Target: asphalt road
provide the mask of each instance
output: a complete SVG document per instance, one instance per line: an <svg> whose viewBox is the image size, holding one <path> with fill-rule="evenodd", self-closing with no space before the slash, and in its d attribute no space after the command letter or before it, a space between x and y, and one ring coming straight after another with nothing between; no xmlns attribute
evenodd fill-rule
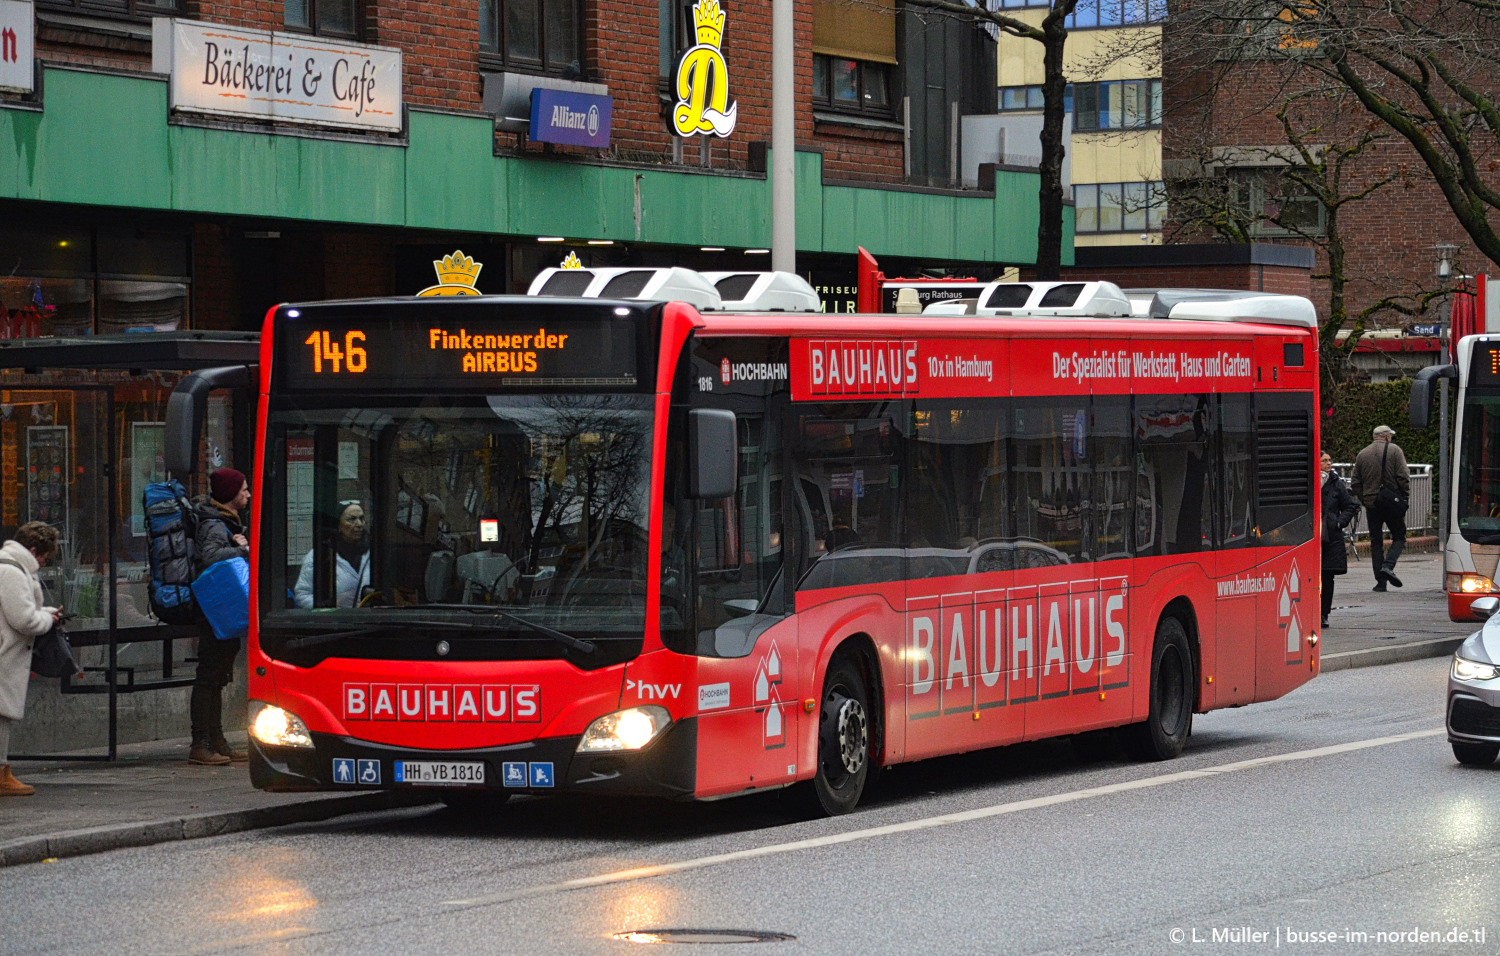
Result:
<svg viewBox="0 0 1500 956"><path fill-rule="evenodd" d="M0 949L9 952L362 952L629 953L640 949L612 934L656 928L766 931L796 938L727 952L847 954L892 953L1495 952L1500 940L1500 766L1478 771L1456 765L1441 732L1446 660L1436 659L1328 674L1280 701L1198 717L1185 756L1164 764L1133 764L1097 740L1028 745L895 768L867 807L839 820L794 821L773 795L697 805L555 799L515 801L484 821L443 810L411 809L0 870Z"/></svg>

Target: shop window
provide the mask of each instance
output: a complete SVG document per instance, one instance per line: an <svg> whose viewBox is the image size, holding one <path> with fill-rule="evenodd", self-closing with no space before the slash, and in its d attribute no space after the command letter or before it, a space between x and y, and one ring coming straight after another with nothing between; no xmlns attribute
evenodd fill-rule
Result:
<svg viewBox="0 0 1500 956"><path fill-rule="evenodd" d="M481 57L492 65L521 71L581 76L583 32L581 7L577 0L479 0L479 24Z"/></svg>
<svg viewBox="0 0 1500 956"><path fill-rule="evenodd" d="M287 31L306 32L321 36L358 39L358 13L354 0L286 0L284 21Z"/></svg>
<svg viewBox="0 0 1500 956"><path fill-rule="evenodd" d="M0 278L0 338L70 337L91 334L94 306L92 281L88 279L62 279L10 276Z"/></svg>

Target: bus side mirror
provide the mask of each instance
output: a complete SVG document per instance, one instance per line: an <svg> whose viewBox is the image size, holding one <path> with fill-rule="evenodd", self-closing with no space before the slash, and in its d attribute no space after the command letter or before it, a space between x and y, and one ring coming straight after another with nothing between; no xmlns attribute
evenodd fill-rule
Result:
<svg viewBox="0 0 1500 956"><path fill-rule="evenodd" d="M690 467L687 496L698 499L719 499L733 496L737 490L737 464L738 460L736 415L731 411L718 409L691 409L688 415L688 436Z"/></svg>
<svg viewBox="0 0 1500 956"><path fill-rule="evenodd" d="M167 400L163 463L170 474L184 481L197 469L199 440L205 418L209 393L217 388L251 388L255 383L255 370L247 366L230 366L197 370L179 382Z"/></svg>
<svg viewBox="0 0 1500 956"><path fill-rule="evenodd" d="M1446 365L1430 366L1420 371L1414 379L1411 386L1409 404L1409 423L1413 429L1427 429L1431 423L1434 397L1432 388L1434 380L1441 378L1457 379L1457 365Z"/></svg>

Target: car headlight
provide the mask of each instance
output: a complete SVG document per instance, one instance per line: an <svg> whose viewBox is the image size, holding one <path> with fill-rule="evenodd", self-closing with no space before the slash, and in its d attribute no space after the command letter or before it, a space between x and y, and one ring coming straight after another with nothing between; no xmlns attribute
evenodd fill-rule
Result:
<svg viewBox="0 0 1500 956"><path fill-rule="evenodd" d="M313 743L310 734L305 725L296 715L279 707L257 701L251 701L249 735L259 742L269 746L303 748L313 748Z"/></svg>
<svg viewBox="0 0 1500 956"><path fill-rule="evenodd" d="M1465 681L1477 681L1493 679L1500 675L1500 668L1496 665L1474 661L1455 655L1452 667L1452 675L1455 679Z"/></svg>
<svg viewBox="0 0 1500 956"><path fill-rule="evenodd" d="M640 750L657 738L671 722L671 716L665 708L653 705L643 705L615 712L596 719L585 732L577 748L578 753L596 753Z"/></svg>

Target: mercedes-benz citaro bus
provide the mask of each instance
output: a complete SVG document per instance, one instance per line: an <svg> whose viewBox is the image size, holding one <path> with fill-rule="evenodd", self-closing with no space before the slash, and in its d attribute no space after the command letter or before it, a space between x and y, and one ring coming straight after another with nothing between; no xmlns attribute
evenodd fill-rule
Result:
<svg viewBox="0 0 1500 956"><path fill-rule="evenodd" d="M1280 697L1318 673L1317 338L1313 307L1302 297L1190 290L1129 292L1101 282L995 284L954 315L824 315L796 277L577 269L544 272L528 296L455 296L281 305L269 313L263 330L249 647L252 781L267 790L430 789L456 803L561 791L709 799L793 786L814 812L849 812L882 766L1114 726L1143 759L1169 759L1182 751L1194 713ZM351 503L365 511L365 535L340 529Z"/></svg>

